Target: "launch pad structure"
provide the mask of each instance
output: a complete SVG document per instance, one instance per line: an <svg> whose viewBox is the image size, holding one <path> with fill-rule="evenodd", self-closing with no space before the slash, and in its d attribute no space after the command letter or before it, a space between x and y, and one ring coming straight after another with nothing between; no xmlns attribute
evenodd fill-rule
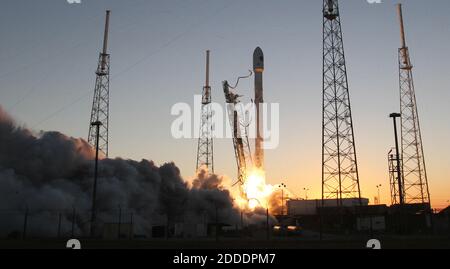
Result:
<svg viewBox="0 0 450 269"><path fill-rule="evenodd" d="M394 216L398 215L402 218L401 225L411 219L426 216L419 221L426 223L431 208L428 181L420 123L409 48L406 44L405 29L401 4L397 5L400 27L401 46L398 50L400 113L390 114L394 121L396 140L397 138L397 118L401 119L400 136L401 143L396 142L396 148L390 151L388 156L389 172L389 185L391 189L391 208L384 205L371 206L368 199L362 197L351 102L339 4L339 0L323 0L322 13L323 22L322 89L321 200L290 200L292 206L286 215L292 214L295 204L309 212L305 215L319 216L320 222L329 220L330 225L352 226L351 220L365 221L366 217ZM233 141L234 153L238 170L238 179L236 184L244 185L250 167L265 172L264 133L264 85L265 57L261 47L256 47L253 53L254 96L256 135L253 154L246 127L242 125L242 120L246 118L235 108L240 102L236 89L225 80L222 85L228 109ZM103 37L103 45L98 60L94 92L89 125L88 143L96 149L91 214L91 237L95 236L97 217L97 186L99 174L99 158L109 156L110 64L110 56L108 49L110 18L111 11L107 9ZM210 174L214 174L214 159L212 95L212 89L210 81L210 50L206 50L206 58L205 83L202 89L201 116L197 148L196 171L204 169ZM281 210L280 219L284 219L284 194L281 188Z"/></svg>
<svg viewBox="0 0 450 269"><path fill-rule="evenodd" d="M228 81L223 81L223 89L227 106L228 116L232 130L232 136L233 144L237 166L238 173L237 180L232 186L239 184L241 186L244 184L247 176L247 169L253 165L253 162L247 130L248 126L244 121L243 123L244 116L241 111L239 111L237 106L240 102L240 96L231 90L236 90L238 84L240 79L250 77L252 73L248 76L244 77L239 77L234 87L229 85Z"/></svg>

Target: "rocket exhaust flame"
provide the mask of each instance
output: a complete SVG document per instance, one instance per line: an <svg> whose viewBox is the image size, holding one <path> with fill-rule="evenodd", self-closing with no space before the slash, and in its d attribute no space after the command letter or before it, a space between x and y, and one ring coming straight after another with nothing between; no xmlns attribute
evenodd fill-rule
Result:
<svg viewBox="0 0 450 269"><path fill-rule="evenodd" d="M267 208L269 203L270 197L272 194L274 189L273 186L266 184L266 179L264 170L255 169L250 172L248 177L244 183L243 188L244 191L248 200L248 204L249 208L253 210L257 207Z"/></svg>
<svg viewBox="0 0 450 269"><path fill-rule="evenodd" d="M253 167L247 172L247 176L244 181L237 193L233 193L235 204L242 210L246 212L256 212L260 209L268 209L273 214L277 214L282 205L281 196L277 192L277 187L266 183L266 176L264 171L255 167Z"/></svg>

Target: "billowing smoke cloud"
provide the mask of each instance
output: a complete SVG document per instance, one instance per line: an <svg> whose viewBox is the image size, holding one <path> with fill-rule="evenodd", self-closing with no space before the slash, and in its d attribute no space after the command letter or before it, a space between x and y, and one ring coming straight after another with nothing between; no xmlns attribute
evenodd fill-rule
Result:
<svg viewBox="0 0 450 269"><path fill-rule="evenodd" d="M83 140L69 137L57 132L44 132L36 134L24 127L19 126L0 108L0 235L4 236L13 231L21 231L24 221L24 212L29 211L27 224L34 235L54 235L60 214L64 224L71 224L74 215L74 228L77 234L88 234L90 210L92 201L92 193L94 162L94 150ZM144 160L138 161L118 159L104 159L99 162L98 198L98 219L104 223L118 222L119 207L123 210L122 221L126 222L133 213L134 231L149 236L153 226L187 222L214 222L217 218L219 222L234 225L239 224L241 217L239 210L234 207L231 195L223 186L223 178L216 175L209 176L203 171L192 182L192 186L183 180L179 170L174 163L168 163L158 167L151 161ZM257 222L264 219L264 212L244 216L246 222Z"/></svg>

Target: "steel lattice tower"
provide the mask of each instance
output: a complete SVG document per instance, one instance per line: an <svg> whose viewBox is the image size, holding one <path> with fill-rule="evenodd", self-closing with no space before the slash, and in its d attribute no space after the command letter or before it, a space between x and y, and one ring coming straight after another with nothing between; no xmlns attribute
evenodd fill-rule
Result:
<svg viewBox="0 0 450 269"><path fill-rule="evenodd" d="M342 206L342 199L347 198L357 198L361 200L359 178L356 154L350 100L348 87L347 74L339 9L338 0L323 0L323 125L322 132L323 136L322 153L322 202L326 199L336 199L338 202L338 206Z"/></svg>
<svg viewBox="0 0 450 269"><path fill-rule="evenodd" d="M213 146L212 123L211 94L211 88L209 84L209 66L210 52L209 49L206 53L206 80L205 85L203 88L202 97L201 120L200 125L198 145L197 156L197 161L196 170L205 169L210 173L214 173L213 154Z"/></svg>
<svg viewBox="0 0 450 269"><path fill-rule="evenodd" d="M397 4L400 23L401 37L402 46L399 50L399 70L400 106L402 118L401 123L401 153L403 176L403 182L405 197L405 203L430 203L430 199L423 147L417 107L412 71L413 67L410 59L409 50L406 44L401 4Z"/></svg>
<svg viewBox="0 0 450 269"><path fill-rule="evenodd" d="M94 94L92 107L90 121L90 125L88 139L89 144L94 147L96 146L97 128L91 124L97 122L101 123L99 130L99 142L98 144L100 152L106 157L108 157L108 138L109 116L109 94L110 72L110 56L107 52L108 41L109 23L110 12L109 9L106 13L106 18L104 36L103 45L103 49L99 56L98 66L96 72L96 78Z"/></svg>

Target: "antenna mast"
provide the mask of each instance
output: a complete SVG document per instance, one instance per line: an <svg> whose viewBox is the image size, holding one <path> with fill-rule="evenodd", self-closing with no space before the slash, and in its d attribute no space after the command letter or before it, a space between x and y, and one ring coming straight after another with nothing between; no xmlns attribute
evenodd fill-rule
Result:
<svg viewBox="0 0 450 269"><path fill-rule="evenodd" d="M202 98L201 119L198 144L196 170L197 172L202 169L206 169L210 173L214 173L213 150L212 122L211 97L211 90L209 78L210 58L210 52L208 49L206 52L206 77L205 86L203 87Z"/></svg>
<svg viewBox="0 0 450 269"><path fill-rule="evenodd" d="M109 93L110 71L110 55L107 51L108 47L109 27L110 10L106 10L105 28L104 32L103 47L102 51L99 56L98 65L96 73L96 78L94 94L89 127L88 143L94 147L96 147L97 141L97 136L99 140L98 145L99 150L107 159L108 154L109 117ZM92 123L101 123L100 128L96 128Z"/></svg>
<svg viewBox="0 0 450 269"><path fill-rule="evenodd" d="M403 182L405 197L405 203L419 203L430 204L430 199L423 147L414 85L412 69L413 69L410 58L409 50L406 44L402 9L402 5L398 3L397 9L400 25L401 48L399 50L399 69L401 124L401 153Z"/></svg>

